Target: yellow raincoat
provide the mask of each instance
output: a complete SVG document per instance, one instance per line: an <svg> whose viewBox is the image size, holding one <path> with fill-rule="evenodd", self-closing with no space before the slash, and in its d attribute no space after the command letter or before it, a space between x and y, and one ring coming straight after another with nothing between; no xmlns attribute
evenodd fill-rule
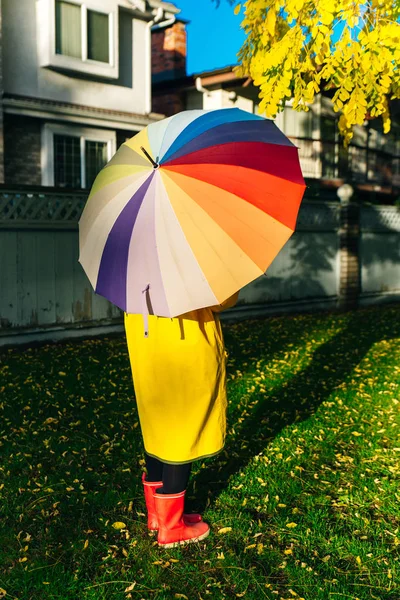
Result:
<svg viewBox="0 0 400 600"><path fill-rule="evenodd" d="M125 314L125 329L140 423L146 452L164 462L171 463L184 463L214 455L224 448L226 429L226 355L219 315L215 314L236 304L238 297L237 293L220 305L192 311L175 318L160 317L149 315L149 337L143 335L143 319L141 314Z"/></svg>

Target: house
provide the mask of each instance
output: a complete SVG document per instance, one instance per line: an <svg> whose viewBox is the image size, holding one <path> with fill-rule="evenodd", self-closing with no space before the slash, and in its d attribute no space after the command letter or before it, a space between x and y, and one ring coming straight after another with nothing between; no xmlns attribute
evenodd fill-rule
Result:
<svg viewBox="0 0 400 600"><path fill-rule="evenodd" d="M279 128L298 146L301 165L308 186L306 198L321 197L328 199L337 199L336 190L345 181L351 183L359 199L391 205L400 195L400 101L392 102L392 131L387 135L383 135L380 119L365 122L364 126L355 128L353 141L347 151L340 142L337 124L339 115L333 111L331 99L327 94L318 94L308 112L293 110L289 101L283 112L278 114L275 121ZM169 115L184 109L210 109L235 107L258 114L259 104L258 91L249 77L238 78L233 66L186 76L186 23L179 19L173 26L165 27L161 24L153 28L152 38L153 48L153 110ZM164 54L159 50L163 48Z"/></svg>
<svg viewBox="0 0 400 600"><path fill-rule="evenodd" d="M179 10L171 3L158 0L19 0L1 0L1 40L0 83L1 87L0 120L2 127L0 133L0 181L8 186L49 186L59 188L89 189L97 173L124 140L160 117L151 111L151 60L150 56L151 26L158 22L171 23Z"/></svg>
<svg viewBox="0 0 400 600"><path fill-rule="evenodd" d="M122 332L122 311L95 292L79 263L78 222L94 177L122 142L150 123L186 108L214 108L236 106L257 113L259 94L249 78L238 79L232 67L192 76L186 76L186 24L173 4L159 0L0 0L0 346ZM308 113L296 113L288 107L276 122L296 143L308 185L307 195L323 201L302 203L294 235L268 270L268 277L262 277L242 290L241 301L231 314L236 318L291 311L323 309L400 301L399 253L400 211L395 207L337 203L336 188L345 178L354 184L357 194L378 195L392 204L399 168L399 142L394 128L391 138L383 137L372 124L357 130L354 143L347 153L338 145L336 119L327 97L319 97Z"/></svg>

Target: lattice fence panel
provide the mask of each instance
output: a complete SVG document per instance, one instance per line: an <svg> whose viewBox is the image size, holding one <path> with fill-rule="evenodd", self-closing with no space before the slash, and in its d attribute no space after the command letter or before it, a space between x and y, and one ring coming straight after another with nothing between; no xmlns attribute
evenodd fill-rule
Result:
<svg viewBox="0 0 400 600"><path fill-rule="evenodd" d="M339 203L317 202L302 202L298 217L296 230L305 231L334 231L338 229L340 224L340 207Z"/></svg>
<svg viewBox="0 0 400 600"><path fill-rule="evenodd" d="M62 224L70 223L75 224L78 222L84 207L87 197L87 193L66 193L11 191L2 191L0 194L0 223L8 225L17 224L24 224L47 223L50 225L55 223Z"/></svg>
<svg viewBox="0 0 400 600"><path fill-rule="evenodd" d="M383 207L375 206L361 206L360 223L362 231L389 232L400 232L400 208L393 206L387 206Z"/></svg>

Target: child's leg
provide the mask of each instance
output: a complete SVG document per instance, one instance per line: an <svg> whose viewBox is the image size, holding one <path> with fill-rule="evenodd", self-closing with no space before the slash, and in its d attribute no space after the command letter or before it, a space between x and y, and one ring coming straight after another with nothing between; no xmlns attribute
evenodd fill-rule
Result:
<svg viewBox="0 0 400 600"><path fill-rule="evenodd" d="M185 490L186 490L190 475L192 463L178 464L170 464L164 463L162 476L163 486L161 490L157 490L157 493L170 494L176 494Z"/></svg>
<svg viewBox="0 0 400 600"><path fill-rule="evenodd" d="M162 481L163 473L163 466L164 466L162 462L156 458L149 456L145 451L145 459L147 472L147 476L146 481L149 482L158 482Z"/></svg>

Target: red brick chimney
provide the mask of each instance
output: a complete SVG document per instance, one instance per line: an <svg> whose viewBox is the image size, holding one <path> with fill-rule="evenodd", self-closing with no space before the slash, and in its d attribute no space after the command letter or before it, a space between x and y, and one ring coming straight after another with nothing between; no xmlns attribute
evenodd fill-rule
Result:
<svg viewBox="0 0 400 600"><path fill-rule="evenodd" d="M152 30L152 77L153 83L174 79L185 76L186 72L186 59L187 51L186 28L186 23L182 21L178 20L170 27Z"/></svg>
<svg viewBox="0 0 400 600"><path fill-rule="evenodd" d="M178 19L172 26L164 28L156 28L152 30L152 83L153 87L152 102L152 111L169 116L181 111L185 108L183 98L174 84L177 80L186 76L187 39L186 30L186 22Z"/></svg>

